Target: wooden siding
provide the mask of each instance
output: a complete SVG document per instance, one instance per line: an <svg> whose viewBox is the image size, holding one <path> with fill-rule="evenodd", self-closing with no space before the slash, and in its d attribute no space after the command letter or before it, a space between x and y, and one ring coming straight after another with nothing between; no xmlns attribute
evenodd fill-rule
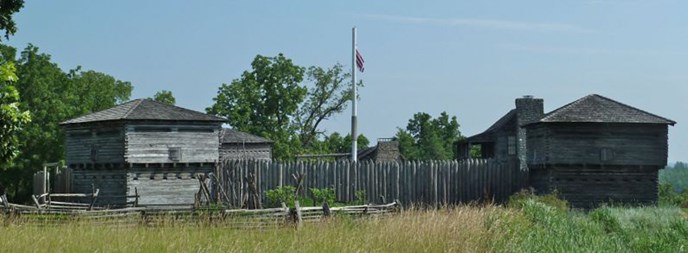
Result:
<svg viewBox="0 0 688 253"><path fill-rule="evenodd" d="M76 193L92 193L94 187L99 190L99 196L96 205L122 205L126 203L127 175L125 169L100 170L84 169L74 169L71 173L71 192ZM88 201L85 199L78 199L77 201Z"/></svg>
<svg viewBox="0 0 688 253"><path fill-rule="evenodd" d="M595 123L561 124L551 123L529 128L528 144L529 155L528 164L595 164L665 166L667 157L667 126L659 124L613 124Z"/></svg>
<svg viewBox="0 0 688 253"><path fill-rule="evenodd" d="M133 169L128 172L126 180L127 184L127 195L133 195L136 191L140 196L138 205L194 205L194 195L200 190L198 175L206 175L212 171L212 166L207 165L203 167L183 167L159 169L149 169L143 168Z"/></svg>
<svg viewBox="0 0 688 253"><path fill-rule="evenodd" d="M656 203L658 196L658 171L659 167L631 167L615 166L593 167L571 166L557 166L551 168L549 181L551 190L555 190L559 193L561 197L569 201L574 207L587 208L592 208L597 206L602 203L623 203L630 204L634 203L647 204L652 204Z"/></svg>
<svg viewBox="0 0 688 253"><path fill-rule="evenodd" d="M214 124L202 125L187 125L171 124L167 125L161 124L156 125L130 124L126 126L125 141L125 151L124 153L125 161L129 163L212 163L217 161L219 157L219 125ZM181 156L180 160L176 161L170 159L170 148L180 148L180 152Z"/></svg>
<svg viewBox="0 0 688 253"><path fill-rule="evenodd" d="M74 164L97 163L120 163L124 162L124 134L121 125L109 125L111 126L93 127L66 127L65 132L66 136L65 140L66 162L69 165ZM92 149L95 149L95 160L92 159Z"/></svg>
<svg viewBox="0 0 688 253"><path fill-rule="evenodd" d="M548 160L548 156L550 151L550 145L549 147L550 140L549 136L550 136L549 128L542 124L527 128L528 133L526 143L527 141L527 164L531 165L538 164L546 164Z"/></svg>
<svg viewBox="0 0 688 253"><path fill-rule="evenodd" d="M272 148L271 144L267 143L257 143L235 144L223 143L220 149L220 160L236 160L245 159L268 160L272 160Z"/></svg>

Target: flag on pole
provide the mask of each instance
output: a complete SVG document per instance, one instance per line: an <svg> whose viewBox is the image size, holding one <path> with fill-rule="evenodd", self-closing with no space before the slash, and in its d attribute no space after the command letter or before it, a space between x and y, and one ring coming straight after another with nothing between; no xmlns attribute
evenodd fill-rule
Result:
<svg viewBox="0 0 688 253"><path fill-rule="evenodd" d="M363 58L358 49L356 49L356 64L360 72L364 72L364 62L365 62Z"/></svg>

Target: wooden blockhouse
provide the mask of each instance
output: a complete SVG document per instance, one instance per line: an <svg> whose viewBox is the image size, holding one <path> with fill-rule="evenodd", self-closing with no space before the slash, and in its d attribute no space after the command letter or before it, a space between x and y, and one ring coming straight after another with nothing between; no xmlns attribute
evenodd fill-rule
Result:
<svg viewBox="0 0 688 253"><path fill-rule="evenodd" d="M72 171L70 192L91 192L93 187L100 189L98 204L115 206L126 204L128 195L134 195L135 191L140 195L139 205L185 205L194 203L194 195L199 189L198 177L211 173L219 157L219 136L224 119L198 112L146 99L136 99L114 107L60 123L65 132L66 164Z"/></svg>
<svg viewBox="0 0 688 253"><path fill-rule="evenodd" d="M273 141L254 135L230 129L224 128L221 132L220 138L221 142L220 153L220 160L272 160L272 153Z"/></svg>
<svg viewBox="0 0 688 253"><path fill-rule="evenodd" d="M459 158L468 157L471 146L480 144L482 157L506 161L512 160L519 163L522 169L529 170L529 183L537 193L544 194L555 191L575 207L591 208L605 202L650 204L656 203L658 196L658 170L666 166L668 150L668 127L676 122L595 94L582 98L546 114L543 113L543 100L530 97L516 99L516 108L505 115L485 132L468 138L458 144Z"/></svg>

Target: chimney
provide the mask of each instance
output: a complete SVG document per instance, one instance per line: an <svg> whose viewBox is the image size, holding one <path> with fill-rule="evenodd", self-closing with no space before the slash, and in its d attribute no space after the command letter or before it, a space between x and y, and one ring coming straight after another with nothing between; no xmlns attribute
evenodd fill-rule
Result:
<svg viewBox="0 0 688 253"><path fill-rule="evenodd" d="M517 116L518 125L520 126L540 120L544 115L544 105L543 99L539 98L535 98L530 95L526 95L521 98L517 98L515 101Z"/></svg>
<svg viewBox="0 0 688 253"><path fill-rule="evenodd" d="M526 163L527 153L526 141L527 139L527 133L523 125L535 122L541 119L544 115L544 99L536 98L530 95L526 95L521 98L517 98L515 101L516 108L517 126L517 155L519 159L520 168L524 171L529 170Z"/></svg>

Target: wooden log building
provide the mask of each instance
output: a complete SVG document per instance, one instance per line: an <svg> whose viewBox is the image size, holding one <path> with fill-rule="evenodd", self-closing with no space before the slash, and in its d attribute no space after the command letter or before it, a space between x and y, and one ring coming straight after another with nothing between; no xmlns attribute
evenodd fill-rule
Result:
<svg viewBox="0 0 688 253"><path fill-rule="evenodd" d="M212 172L219 155L221 125L225 119L147 99L136 99L114 107L60 123L65 133L66 165L72 169L71 192L91 192L93 187L100 189L99 204L116 206L126 204L128 195L134 195L136 190L140 196L139 204L145 205L194 204L194 195L199 189L198 177Z"/></svg>
<svg viewBox="0 0 688 253"><path fill-rule="evenodd" d="M220 155L220 160L272 160L272 150L274 142L265 138L231 129L225 128L221 130L220 141L221 139Z"/></svg>
<svg viewBox="0 0 688 253"><path fill-rule="evenodd" d="M658 170L666 166L668 151L668 127L676 122L593 93L546 114L543 113L543 100L527 96L516 100L516 109L511 111L486 131L482 133L468 138L458 144L460 157L468 157L471 146L480 145L481 156L504 160L515 159L522 168L529 170L529 183L537 193L545 194L556 191L574 207L591 208L605 202L650 204L656 203L658 196Z"/></svg>

